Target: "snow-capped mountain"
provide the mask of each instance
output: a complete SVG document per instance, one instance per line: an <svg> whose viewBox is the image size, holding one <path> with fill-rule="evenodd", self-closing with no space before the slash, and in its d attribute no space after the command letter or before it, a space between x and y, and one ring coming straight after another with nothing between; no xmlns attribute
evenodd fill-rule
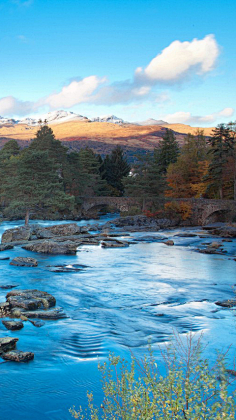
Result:
<svg viewBox="0 0 236 420"><path fill-rule="evenodd" d="M126 122L123 119L119 118L114 115L107 115L103 116L94 118L91 119L92 122L105 122L107 123L122 124Z"/></svg>
<svg viewBox="0 0 236 420"><path fill-rule="evenodd" d="M37 126L39 120L43 120L41 121L47 120L48 123L53 124L57 124L66 122L71 121L89 121L88 118L72 112L60 110L56 111L54 111L35 117L36 118L31 117L27 117L19 120L2 117L0 115L0 125L4 125L7 124L11 125L22 124L30 126Z"/></svg>
<svg viewBox="0 0 236 420"><path fill-rule="evenodd" d="M46 120L50 125L73 121L96 122L117 124L121 125L124 124L147 125L163 125L167 124L165 121L152 119L152 118L142 122L138 122L132 123L125 121L121 118L119 118L114 115L107 115L89 119L86 117L79 114L73 113L75 112L61 110L57 110L33 117L27 117L20 119L16 119L4 117L0 117L0 125L13 125L22 124L30 126L38 126L38 121L40 120L44 121Z"/></svg>
<svg viewBox="0 0 236 420"><path fill-rule="evenodd" d="M12 124L10 125L14 124L14 125L19 123L19 120L17 120L10 118L0 116L0 125L7 124Z"/></svg>
<svg viewBox="0 0 236 420"><path fill-rule="evenodd" d="M88 118L78 114L77 114L73 112L60 110L58 111L53 111L43 115L39 117L42 121L47 120L47 122L51 124L56 123L56 124L70 121L74 120L81 121L86 121L89 119Z"/></svg>

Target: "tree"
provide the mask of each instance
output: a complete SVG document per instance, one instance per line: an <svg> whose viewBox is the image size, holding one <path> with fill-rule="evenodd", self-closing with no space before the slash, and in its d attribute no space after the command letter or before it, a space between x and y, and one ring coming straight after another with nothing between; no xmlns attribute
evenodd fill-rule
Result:
<svg viewBox="0 0 236 420"><path fill-rule="evenodd" d="M105 179L111 188L111 194L114 195L122 196L124 192L124 188L123 179L125 177L129 174L130 170L130 166L127 161L124 155L124 152L120 146L116 146L112 151L111 154L106 156L102 165L101 164L102 175L103 179Z"/></svg>
<svg viewBox="0 0 236 420"><path fill-rule="evenodd" d="M165 174L166 174L168 166L172 163L176 163L178 156L180 152L179 146L177 141L172 130L166 129L166 131L162 139L159 143L158 148L155 148L154 153L154 158L158 164L159 166L160 173Z"/></svg>
<svg viewBox="0 0 236 420"><path fill-rule="evenodd" d="M200 197L205 194L207 184L204 178L208 170L207 149L207 144L202 132L197 132L196 135L188 134L185 139L181 152L177 159L176 163L170 164L168 168L166 178L168 187L165 194L170 197L183 198Z"/></svg>
<svg viewBox="0 0 236 420"><path fill-rule="evenodd" d="M9 179L14 179L16 175L17 159L19 155L20 151L20 149L16 141L17 140L9 140L3 147L0 151L0 180L1 178L0 191L1 203L3 206L6 204L4 196L4 192L6 187L6 185Z"/></svg>
<svg viewBox="0 0 236 420"><path fill-rule="evenodd" d="M57 168L52 160L48 155L48 151L39 151L28 148L23 151L20 157L17 161L17 170L14 178L8 178L5 188L4 194L8 202L7 211L11 214L19 213L19 211L25 213L25 225L28 225L30 213L37 210L43 210L49 208L51 211L66 210L73 207L74 198L65 194L63 190L63 186L57 172Z"/></svg>
<svg viewBox="0 0 236 420"><path fill-rule="evenodd" d="M125 195L128 196L138 197L143 200L143 208L145 205L146 199L155 199L159 197L163 194L163 179L160 173L158 164L156 162L152 154L149 153L144 156L142 155L137 157L138 161L131 170L131 174L125 178L124 182L125 186Z"/></svg>
<svg viewBox="0 0 236 420"><path fill-rule="evenodd" d="M223 199L223 179L224 169L227 163L227 159L232 155L234 148L235 140L231 134L230 130L225 124L219 124L213 131L213 136L209 138L208 142L210 146L209 154L211 158L208 171L207 179L209 183L208 188L208 193L217 196L221 199Z"/></svg>
<svg viewBox="0 0 236 420"><path fill-rule="evenodd" d="M210 420L235 419L236 408L233 381L227 373L225 356L220 354L212 367L208 360L203 357L199 341L195 343L190 334L187 338L187 346L180 338L176 344L169 345L166 350L161 350L163 360L162 364L155 359L151 349L148 356L140 360L133 357L130 367L125 360L118 356L110 355L109 360L98 367L101 374L103 397L99 407L95 405L92 392L87 392L88 402L87 407L84 411L81 406L77 411L74 406L69 410L73 418L83 420L87 419L100 420L105 419L128 420L135 419L152 420L156 419L169 420ZM163 363L166 369L163 373Z"/></svg>
<svg viewBox="0 0 236 420"><path fill-rule="evenodd" d="M231 135L233 146L231 150L229 151L229 155L228 162L231 170L233 186L233 199L236 200L236 120L235 122L231 122L227 124L227 128L229 128Z"/></svg>
<svg viewBox="0 0 236 420"><path fill-rule="evenodd" d="M99 157L94 153L92 149L87 147L80 150L79 153L79 159L78 163L80 168L80 176L83 178L81 196L99 196L108 194L108 188L106 180L102 179L100 171L100 167L101 163Z"/></svg>

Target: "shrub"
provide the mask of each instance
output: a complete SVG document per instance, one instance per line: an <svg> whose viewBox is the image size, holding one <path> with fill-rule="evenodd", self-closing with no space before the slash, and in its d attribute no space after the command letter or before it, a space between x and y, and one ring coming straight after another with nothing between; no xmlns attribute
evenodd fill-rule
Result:
<svg viewBox="0 0 236 420"><path fill-rule="evenodd" d="M83 412L81 407L77 412L74 407L69 410L74 419L90 419L94 420L105 419L116 420L120 419L125 420L137 419L148 420L176 420L180 419L191 420L199 420L206 419L210 420L235 419L235 400L228 390L230 383L225 367L225 359L223 355L219 355L217 361L214 366L210 367L208 361L202 358L200 341L194 342L193 336L189 334L186 347L181 340L177 337L177 345L172 344L162 353L165 366L166 374L162 376L151 351L141 362L133 358L130 368L122 358L111 355L108 362L99 366L102 376L102 387L104 395L104 399L99 409L93 406L93 393L88 393L88 408Z"/></svg>

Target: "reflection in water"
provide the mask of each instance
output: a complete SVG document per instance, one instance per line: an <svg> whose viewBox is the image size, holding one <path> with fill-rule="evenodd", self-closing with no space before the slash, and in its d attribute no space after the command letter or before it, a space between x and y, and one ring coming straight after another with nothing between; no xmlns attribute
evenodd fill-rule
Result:
<svg viewBox="0 0 236 420"><path fill-rule="evenodd" d="M235 341L235 334L234 312L215 306L215 301L230 298L233 294L232 287L235 282L236 262L223 256L201 254L194 252L193 248L204 240L197 238L175 238L176 247L168 247L160 242L133 244L128 248L106 249L96 246L85 246L80 248L76 256L50 256L30 253L18 247L11 251L3 251L1 257L29 256L36 257L39 262L38 268L21 268L9 266L9 261L0 261L1 269L1 284L12 283L19 284L21 288L37 288L53 294L57 300L57 305L63 307L69 318L57 321L49 321L41 328L35 328L31 323L25 323L24 329L16 333L8 332L0 323L0 336L10 335L19 337L18 349L32 351L36 354L34 362L27 364L1 363L1 397L0 401L2 418L7 417L13 420L69 419L68 408L74 404L84 405L87 389L93 389L98 402L101 390L97 368L98 359L103 362L111 350L129 359L130 355L129 348L136 355L144 354L147 344L150 339L157 359L159 358L159 344L172 338L174 330L181 334L191 331L205 331L204 341L209 343L206 353L213 358L216 348L226 347ZM84 271L72 273L54 273L49 271L47 265L76 264L88 265ZM1 232L7 228L17 226L19 222L11 222L1 225ZM236 243L226 244L229 254L234 254ZM6 291L0 289L0 302L5 300ZM141 234L132 234L137 240ZM45 226L56 222L44 222ZM166 236L170 237L170 232L163 232ZM233 348L229 354L233 356Z"/></svg>

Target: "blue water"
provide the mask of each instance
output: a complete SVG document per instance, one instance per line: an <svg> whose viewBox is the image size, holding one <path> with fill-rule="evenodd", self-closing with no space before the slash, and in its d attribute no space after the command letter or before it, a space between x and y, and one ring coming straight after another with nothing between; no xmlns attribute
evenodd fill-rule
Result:
<svg viewBox="0 0 236 420"><path fill-rule="evenodd" d="M44 327L38 328L27 322L21 331L9 332L0 322L0 336L15 336L19 338L17 348L24 351L34 351L35 360L27 364L19 364L11 362L0 364L1 373L0 398L0 419L23 420L64 420L71 418L68 409L73 405L79 406L85 404L87 390L93 390L96 401L101 402L100 376L97 367L98 361L103 362L111 351L130 359L130 349L137 357L147 352L147 344L151 338L154 355L159 359L160 355L159 345L172 339L175 330L183 337L188 331L204 332L203 342L208 344L205 353L211 358L215 357L216 349L225 350L236 341L235 313L231 310L221 308L215 305L215 301L234 297L233 287L236 282L236 263L232 258L236 253L236 242L223 244L228 252L227 256L199 254L194 250L196 246L211 239L188 238L173 237L178 232L161 232L175 241L176 246L169 247L159 242L131 244L129 248L111 249L104 249L99 246L84 246L79 248L76 256L51 256L32 253L17 247L13 250L1 252L0 257L31 256L37 258L39 264L37 268L11 267L8 261L0 261L0 284L18 284L20 288L36 288L53 294L57 300L57 305L64 309L69 318L61 320L45 321ZM49 271L48 265L63 264L75 263L88 265L83 271L74 273L54 273ZM20 225L20 222L10 222L0 225L0 233L8 228ZM154 234L149 232L132 234L132 238L136 239ZM229 367L234 355L233 345L228 353ZM5 301L6 290L0 290L0 301ZM46 226L56 222L40 222ZM88 224L87 220L77 224ZM103 217L102 223L108 219Z"/></svg>

